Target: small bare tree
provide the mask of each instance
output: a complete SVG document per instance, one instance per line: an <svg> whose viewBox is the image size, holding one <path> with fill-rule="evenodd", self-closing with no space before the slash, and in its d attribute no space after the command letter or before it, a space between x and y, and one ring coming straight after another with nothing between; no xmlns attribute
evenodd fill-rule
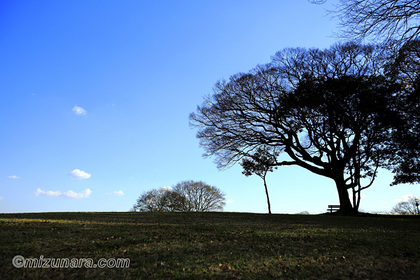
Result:
<svg viewBox="0 0 420 280"><path fill-rule="evenodd" d="M135 211L144 212L161 212L165 210L165 207L163 203L162 198L166 190L160 189L161 190L155 189L145 192L138 198L136 203L133 207L134 212Z"/></svg>
<svg viewBox="0 0 420 280"><path fill-rule="evenodd" d="M173 187L173 191L183 198L181 207L182 211L218 211L223 210L225 203L225 195L222 191L215 187L207 184L201 181L193 181L184 181L177 184Z"/></svg>
<svg viewBox="0 0 420 280"><path fill-rule="evenodd" d="M138 199L135 205L133 206L132 211L147 212L163 212L182 211L182 206L184 203L184 197L175 192L174 192L169 189L162 188L158 189L153 189L142 194Z"/></svg>
<svg viewBox="0 0 420 280"><path fill-rule="evenodd" d="M391 214L406 215L420 215L419 204L420 206L420 197L412 196L410 196L408 200L400 202L391 210Z"/></svg>
<svg viewBox="0 0 420 280"><path fill-rule="evenodd" d="M225 194L221 192L218 188L209 185L203 182L187 181L183 181L170 188L166 188L154 189L146 192L141 195L132 209L132 211L149 212L162 212L185 211L214 211L223 210L225 203Z"/></svg>

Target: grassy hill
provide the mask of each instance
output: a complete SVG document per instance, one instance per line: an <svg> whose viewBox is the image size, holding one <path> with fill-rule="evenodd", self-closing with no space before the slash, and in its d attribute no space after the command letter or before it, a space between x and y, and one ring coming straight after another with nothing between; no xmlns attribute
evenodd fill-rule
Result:
<svg viewBox="0 0 420 280"><path fill-rule="evenodd" d="M272 215L240 213L128 213L48 213L0 214L0 279L206 279L418 279L420 272L420 219L412 217L390 216L360 217L343 217L327 215ZM129 268L15 268L11 261L17 255L34 259L66 259L91 258L96 266L102 257L110 266L115 266L114 258L129 258Z"/></svg>

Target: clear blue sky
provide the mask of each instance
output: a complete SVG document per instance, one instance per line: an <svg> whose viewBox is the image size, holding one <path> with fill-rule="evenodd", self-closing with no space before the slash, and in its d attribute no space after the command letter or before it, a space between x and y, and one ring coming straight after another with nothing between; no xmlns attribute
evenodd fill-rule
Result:
<svg viewBox="0 0 420 280"><path fill-rule="evenodd" d="M311 4L306 0L199 0L155 1L149 0L123 1L54 1L23 1L3 0L0 4L0 130L0 212L89 211L128 211L142 192L155 188L173 185L184 180L202 180L225 191L228 202L225 211L257 212L265 213L267 209L262 180L255 176L245 178L239 165L225 171L218 171L212 160L203 158L194 130L189 127L188 115L202 102L205 95L211 94L214 83L239 72L246 72L259 64L268 63L275 52L286 47L310 47L327 48L337 40L332 35L336 30L336 24L325 11L335 0L321 6ZM339 203L333 181L296 167L284 167L267 176L273 213L323 212L328 204ZM419 185L388 186L393 176L383 170L374 185L365 192L360 208L369 211L385 211L391 209L396 200L407 194L419 195Z"/></svg>

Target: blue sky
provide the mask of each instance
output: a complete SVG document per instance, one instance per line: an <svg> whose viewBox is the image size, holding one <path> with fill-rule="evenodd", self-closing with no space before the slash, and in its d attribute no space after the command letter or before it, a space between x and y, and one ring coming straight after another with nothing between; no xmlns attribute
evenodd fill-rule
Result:
<svg viewBox="0 0 420 280"><path fill-rule="evenodd" d="M306 0L283 1L275 0L256 0L104 1L24 1L0 1L0 131L0 212L91 211L128 211L142 192L155 188L173 185L184 180L200 180L224 190L228 202L224 211L257 212L266 213L267 207L262 181L258 176L244 177L239 166L220 172L210 158L206 160L195 136L196 131L190 128L188 117L211 91L217 81L239 72L245 72L260 64L268 63L275 52L286 47L311 47L326 48L335 42L336 23L324 11L336 1L330 1L321 6L311 4ZM273 213L324 212L328 204L339 203L333 181L297 167L284 167L267 176ZM360 207L367 211L389 211L397 200L408 194L419 195L419 185L389 186L392 176L388 171L381 171L374 185L366 191Z"/></svg>

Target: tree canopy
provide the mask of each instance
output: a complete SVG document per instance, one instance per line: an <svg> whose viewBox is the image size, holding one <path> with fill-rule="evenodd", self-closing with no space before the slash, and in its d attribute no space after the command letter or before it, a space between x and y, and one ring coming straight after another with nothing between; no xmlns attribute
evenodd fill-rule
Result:
<svg viewBox="0 0 420 280"><path fill-rule="evenodd" d="M360 201L360 192L372 185L379 167L394 167L398 164L390 156L395 153L395 139L396 127L401 127L403 119L398 98L405 95L406 90L395 75L387 75L390 62L386 47L347 43L334 45L327 50L295 48L287 48L277 53L269 64L259 66L247 73L240 73L232 76L229 80L216 83L214 95L206 98L204 103L190 117L191 124L198 128L197 137L209 156L214 156L219 168L226 168L254 154L257 150L262 148L274 155L287 156L288 160L278 156L273 166L298 165L316 174L330 178L335 182L340 202L340 213L351 214L357 213ZM352 203L347 191L352 190Z"/></svg>

